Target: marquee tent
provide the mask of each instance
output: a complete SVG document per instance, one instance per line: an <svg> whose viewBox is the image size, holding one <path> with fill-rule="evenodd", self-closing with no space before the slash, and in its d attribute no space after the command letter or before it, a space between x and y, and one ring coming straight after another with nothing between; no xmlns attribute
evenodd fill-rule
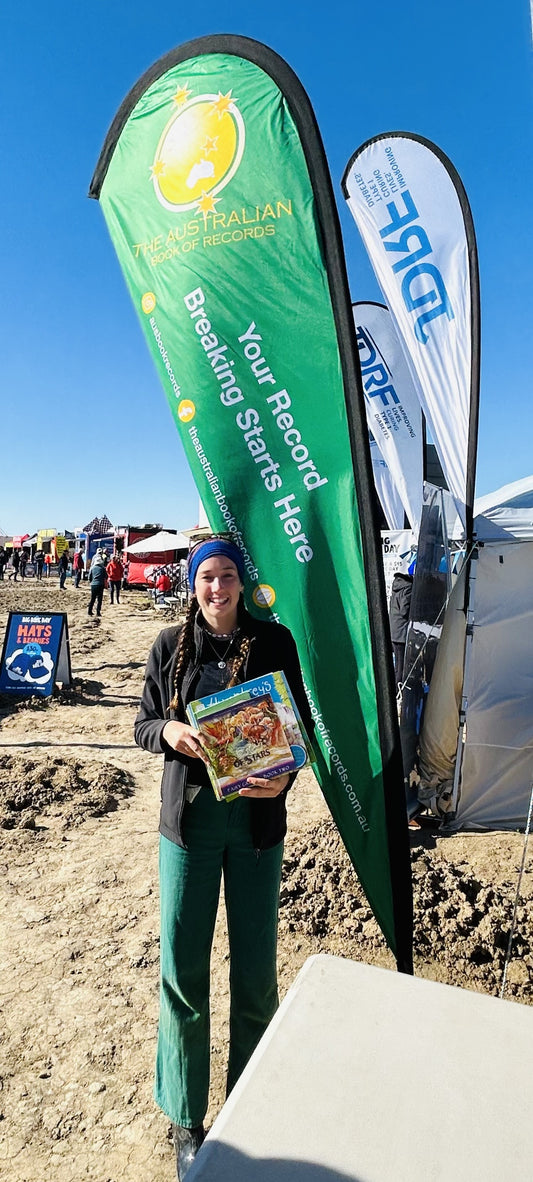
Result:
<svg viewBox="0 0 533 1182"><path fill-rule="evenodd" d="M446 819L446 829L513 829L525 827L533 778L533 476L507 486L475 502L475 547L471 564L468 620L463 612L464 574L459 577L447 606L420 735L420 800Z"/></svg>
<svg viewBox="0 0 533 1182"><path fill-rule="evenodd" d="M476 500L474 508L478 531L483 539L511 536L515 538L522 537L530 540L533 536L533 475L502 487L494 492ZM461 525L458 517L454 529L454 537L460 537Z"/></svg>
<svg viewBox="0 0 533 1182"><path fill-rule="evenodd" d="M150 537L145 538L128 546L127 551L128 556L133 554L136 555L157 554L171 552L177 550L188 549L189 545L189 540L184 534L161 530Z"/></svg>

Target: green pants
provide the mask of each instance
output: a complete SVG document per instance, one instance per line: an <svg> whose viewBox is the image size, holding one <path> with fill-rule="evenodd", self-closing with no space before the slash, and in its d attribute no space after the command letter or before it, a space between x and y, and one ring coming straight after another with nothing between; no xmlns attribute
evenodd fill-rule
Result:
<svg viewBox="0 0 533 1182"><path fill-rule="evenodd" d="M210 958L222 873L223 877L230 953L230 1043L228 1073L228 1093L235 1083L278 1006L276 959L278 907L283 843L257 854L252 845L249 816L250 801L240 797L230 802L218 802L210 788L204 787L184 810L183 831L185 850L162 836L160 842L161 944L160 1012L154 1097L161 1109L175 1123L190 1128L202 1123L208 1106L210 1034L209 999Z"/></svg>

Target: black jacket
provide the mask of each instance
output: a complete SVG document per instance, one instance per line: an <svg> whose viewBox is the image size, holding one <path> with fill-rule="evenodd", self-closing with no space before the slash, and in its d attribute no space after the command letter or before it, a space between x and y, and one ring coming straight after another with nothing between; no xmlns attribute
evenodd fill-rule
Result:
<svg viewBox="0 0 533 1182"><path fill-rule="evenodd" d="M164 767L161 789L160 833L183 848L181 825L188 771L194 768L197 762L171 749L162 738L163 728L170 719L185 720L185 706L191 698L190 688L198 671L202 644L202 632L197 622L195 626L195 660L186 668L182 683L179 710L169 709L169 704L174 692L173 681L180 626L164 629L155 641L148 660L142 697L134 728L135 742L152 753L164 754ZM281 625L254 619L246 610L239 614L239 626L251 639L249 654L239 675L239 682L278 670L285 673L306 730L311 736L313 723L303 683L295 642L289 630ZM286 832L286 790L270 801L250 797L252 838L255 850L270 848L282 840ZM292 774L289 786L296 777Z"/></svg>
<svg viewBox="0 0 533 1182"><path fill-rule="evenodd" d="M397 572L394 576L391 592L389 611L391 637L392 643L405 643L409 618L413 583L413 576Z"/></svg>

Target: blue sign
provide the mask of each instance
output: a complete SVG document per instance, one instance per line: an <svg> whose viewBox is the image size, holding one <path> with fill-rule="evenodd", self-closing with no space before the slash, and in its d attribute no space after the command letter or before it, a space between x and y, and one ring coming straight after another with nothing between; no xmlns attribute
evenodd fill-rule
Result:
<svg viewBox="0 0 533 1182"><path fill-rule="evenodd" d="M0 666L0 693L27 696L49 697L57 680L66 685L71 683L71 673L67 615L63 613L9 613Z"/></svg>

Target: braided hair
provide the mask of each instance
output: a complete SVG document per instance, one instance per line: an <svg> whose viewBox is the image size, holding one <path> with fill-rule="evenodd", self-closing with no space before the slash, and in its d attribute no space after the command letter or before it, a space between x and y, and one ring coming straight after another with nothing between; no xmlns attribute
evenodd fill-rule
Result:
<svg viewBox="0 0 533 1182"><path fill-rule="evenodd" d="M169 709L179 710L180 704L180 691L185 671L194 658L195 651L194 638L194 626L199 607L197 599L194 594L190 600L185 621L179 635L176 660L173 678L173 696L169 704ZM232 688L237 682L238 676L247 658L250 648L250 638L244 633L241 638L238 651L228 663L231 670L231 676L226 688Z"/></svg>
<svg viewBox="0 0 533 1182"><path fill-rule="evenodd" d="M178 640L177 655L173 679L173 696L169 704L169 709L179 710L179 693L185 670L192 659L194 654L194 626L196 614L198 610L198 602L194 594L190 600L185 621L180 631Z"/></svg>

